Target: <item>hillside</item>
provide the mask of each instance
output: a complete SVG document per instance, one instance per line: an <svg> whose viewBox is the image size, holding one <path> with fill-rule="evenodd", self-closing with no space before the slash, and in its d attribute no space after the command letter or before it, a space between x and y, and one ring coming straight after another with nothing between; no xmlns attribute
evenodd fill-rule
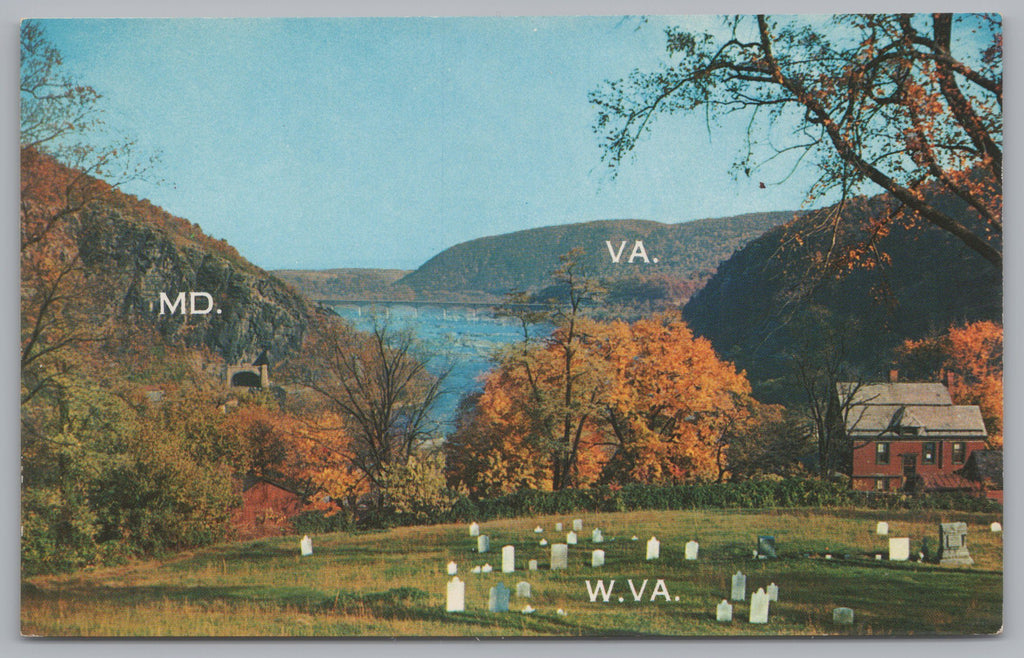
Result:
<svg viewBox="0 0 1024 658"><path fill-rule="evenodd" d="M987 262L949 234L927 224L911 228L899 223L878 243L878 250L891 260L871 268L857 267L846 273L829 270L814 276L812 264L828 249L829 231L811 235L811 226L822 217L812 213L770 231L747 245L730 258L684 308L684 317L697 333L710 339L718 353L747 371L756 392L765 400L791 402L800 393L785 381L793 374L794 359L806 358L810 349L838 349L842 360L852 371L870 380L882 377L888 371L893 349L905 339L937 334L952 325L983 319L1001 322L1002 290L1000 274ZM845 209L847 227L862 226L887 212L888 197L855 200ZM938 199L946 212L959 218L970 217L963 205L954 199ZM846 230L837 235L840 250L864 236L859 230ZM800 245L792 238L797 235L809 236Z"/></svg>
<svg viewBox="0 0 1024 658"><path fill-rule="evenodd" d="M398 284L424 296L441 290L486 296L500 296L511 290L535 291L549 284L551 272L558 267L560 256L578 247L584 248L584 265L588 275L609 281L634 280L657 281L667 279L682 282L691 292L737 249L767 230L793 218L793 212L772 212L671 224L640 220L605 220L545 227L477 239L458 244L436 255L418 269L399 280ZM639 239L651 262L646 262L638 255L628 262ZM605 241L610 241L617 256L621 248L620 263L614 263Z"/></svg>
<svg viewBox="0 0 1024 658"><path fill-rule="evenodd" d="M299 348L311 311L309 304L278 279L250 263L224 241L205 235L199 226L167 212L149 202L121 192L93 179L87 182L95 198L68 218L48 239L55 243L60 239L73 240L87 281L103 280L104 304L114 323L136 323L154 328L169 342L192 348L207 348L229 361L255 357L265 348L275 361ZM22 152L22 197L52 204L63 184L77 175L41 153ZM210 293L219 312L203 315L159 314L159 292L173 299L182 291L200 291Z"/></svg>

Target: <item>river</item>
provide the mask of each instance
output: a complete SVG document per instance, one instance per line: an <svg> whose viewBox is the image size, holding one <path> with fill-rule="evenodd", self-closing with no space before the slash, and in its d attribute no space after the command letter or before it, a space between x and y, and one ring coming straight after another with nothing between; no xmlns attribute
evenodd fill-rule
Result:
<svg viewBox="0 0 1024 658"><path fill-rule="evenodd" d="M426 354L432 355L427 362L428 369L437 375L449 366L451 371L444 383L444 391L437 402L434 411L435 419L441 423L441 432L448 435L454 428L454 421L459 401L464 395L483 389L478 377L494 365L490 357L501 346L522 340L521 325L514 319L492 317L489 312L455 307L444 309L430 307L417 309L409 306L393 306L388 309L388 323L395 328L408 328L415 332ZM362 330L370 330L373 326L373 313L344 305L335 307L336 312ZM540 335L543 329L531 327L531 335Z"/></svg>

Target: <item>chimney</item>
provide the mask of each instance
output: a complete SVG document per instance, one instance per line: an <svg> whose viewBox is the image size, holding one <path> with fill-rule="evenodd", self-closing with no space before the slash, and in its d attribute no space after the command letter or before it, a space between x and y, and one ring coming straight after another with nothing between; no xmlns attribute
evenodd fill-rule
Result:
<svg viewBox="0 0 1024 658"><path fill-rule="evenodd" d="M945 384L950 393L952 393L954 387L955 381L955 374L951 371L947 371L945 374Z"/></svg>
<svg viewBox="0 0 1024 658"><path fill-rule="evenodd" d="M894 368L889 370L889 379L890 383L897 383L898 379L898 370Z"/></svg>

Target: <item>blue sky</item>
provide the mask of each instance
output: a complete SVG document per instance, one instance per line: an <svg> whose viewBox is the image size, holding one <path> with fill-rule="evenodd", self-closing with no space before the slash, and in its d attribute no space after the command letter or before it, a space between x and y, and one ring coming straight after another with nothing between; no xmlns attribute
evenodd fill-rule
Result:
<svg viewBox="0 0 1024 658"><path fill-rule="evenodd" d="M413 269L444 248L468 239L546 225L611 218L640 218L669 222L800 207L815 172L806 169L778 186L789 167L781 162L742 180L733 180L728 169L740 148L745 121L725 121L709 136L703 115L665 117L615 179L601 161L588 94L605 80L625 76L634 68L651 69L664 60L664 26L684 23L698 29L718 24L711 18L537 18L46 20L43 26L76 78L102 92L107 123L162 156L154 173L162 183L133 182L126 189L200 225L208 234L225 239L263 268L391 267Z"/></svg>

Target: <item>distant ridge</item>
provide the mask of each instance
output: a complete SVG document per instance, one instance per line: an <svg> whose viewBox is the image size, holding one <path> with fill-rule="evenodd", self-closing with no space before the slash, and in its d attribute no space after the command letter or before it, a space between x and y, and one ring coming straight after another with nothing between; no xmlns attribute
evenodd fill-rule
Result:
<svg viewBox="0 0 1024 658"><path fill-rule="evenodd" d="M794 211L780 211L701 220L672 224L636 219L600 220L530 229L463 242L443 251L398 281L396 285L408 288L418 295L429 295L442 290L451 290L466 294L500 296L511 290L536 291L550 284L550 275L559 265L559 257L578 247L584 248L584 264L587 275L611 281L647 277L669 277L695 283L701 282L711 275L720 263L748 242L770 229L793 219ZM641 240L650 262L646 263L638 256L628 263L636 242ZM605 242L610 242L615 252L621 250L620 263L614 263Z"/></svg>

